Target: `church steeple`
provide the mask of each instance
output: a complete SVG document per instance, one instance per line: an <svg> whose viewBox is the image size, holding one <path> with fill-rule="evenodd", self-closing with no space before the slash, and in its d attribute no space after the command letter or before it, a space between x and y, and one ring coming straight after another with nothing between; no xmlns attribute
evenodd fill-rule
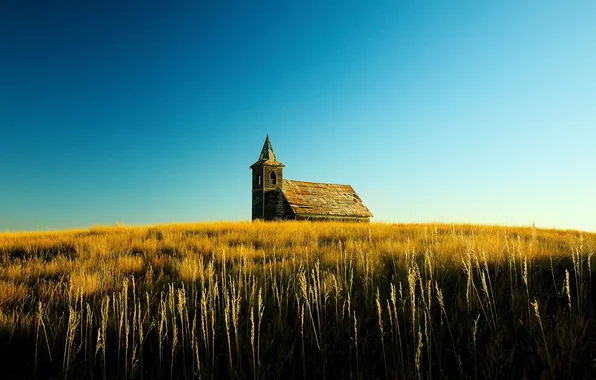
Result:
<svg viewBox="0 0 596 380"><path fill-rule="evenodd" d="M281 162L277 161L272 145L269 138L268 133L267 135L261 151L259 158L251 167L252 169L256 166L261 166L263 165L272 166L285 167Z"/></svg>
<svg viewBox="0 0 596 380"><path fill-rule="evenodd" d="M266 139L263 146L259 159L260 160L266 160L271 158L275 160L275 155L268 135L267 133Z"/></svg>
<svg viewBox="0 0 596 380"><path fill-rule="evenodd" d="M267 220L275 218L275 210L268 207L267 204L275 206L277 195L281 188L283 183L283 168L285 165L278 161L275 155L269 136L267 135L260 154L258 160L250 166L252 170L252 220L259 219Z"/></svg>

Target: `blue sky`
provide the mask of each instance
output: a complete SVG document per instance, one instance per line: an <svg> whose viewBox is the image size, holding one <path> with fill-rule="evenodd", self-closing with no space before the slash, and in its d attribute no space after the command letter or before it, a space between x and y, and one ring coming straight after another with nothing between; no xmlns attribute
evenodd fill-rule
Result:
<svg viewBox="0 0 596 380"><path fill-rule="evenodd" d="M139 225L174 222L250 219L250 166L257 158L268 132L278 158L286 165L285 178L353 185L379 222L462 222L568 228L596 231L596 3L592 1L408 1L241 2L7 1L0 3L0 231L73 228L119 223Z"/></svg>

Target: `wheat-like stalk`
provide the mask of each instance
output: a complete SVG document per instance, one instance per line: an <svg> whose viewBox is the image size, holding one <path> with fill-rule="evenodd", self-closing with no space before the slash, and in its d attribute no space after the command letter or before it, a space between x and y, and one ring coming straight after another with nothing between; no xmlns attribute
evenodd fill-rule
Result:
<svg viewBox="0 0 596 380"><path fill-rule="evenodd" d="M384 331L383 327L382 310L379 291L378 287L377 286L376 296L377 316L380 335L382 350L383 354L383 358L385 369L385 375L387 379L388 377L387 361L386 359L385 346Z"/></svg>
<svg viewBox="0 0 596 380"><path fill-rule="evenodd" d="M552 363L548 345L544 331L544 330L541 317L540 318L539 308L537 300L535 300L531 303L540 328L541 333L543 340L544 348L546 352L547 362L552 375Z"/></svg>
<svg viewBox="0 0 596 380"><path fill-rule="evenodd" d="M353 323L354 341L356 360L356 371L357 377L359 374L359 358L358 351L359 353L358 342L358 322L356 314L354 310L353 317Z"/></svg>

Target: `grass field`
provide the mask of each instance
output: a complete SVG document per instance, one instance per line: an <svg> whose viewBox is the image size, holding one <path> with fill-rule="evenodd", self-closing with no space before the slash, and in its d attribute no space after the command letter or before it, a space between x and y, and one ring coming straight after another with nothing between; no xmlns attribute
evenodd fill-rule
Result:
<svg viewBox="0 0 596 380"><path fill-rule="evenodd" d="M409 225L281 222L277 223L223 223L130 228L118 227L62 232L0 234L0 373L2 378L187 379L195 378L302 379L370 378L413 379L481 379L596 378L596 303L591 261L596 248L596 234L568 231L464 225Z"/></svg>

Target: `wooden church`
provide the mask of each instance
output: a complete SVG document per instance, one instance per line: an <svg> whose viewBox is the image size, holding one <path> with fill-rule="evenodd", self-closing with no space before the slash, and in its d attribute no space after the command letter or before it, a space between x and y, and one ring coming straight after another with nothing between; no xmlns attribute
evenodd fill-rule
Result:
<svg viewBox="0 0 596 380"><path fill-rule="evenodd" d="M369 222L372 215L368 209L350 185L327 184L283 179L283 169L285 165L277 160L270 141L268 134L257 162L250 166L252 170L252 220L282 220L286 219L307 220L325 220Z"/></svg>

